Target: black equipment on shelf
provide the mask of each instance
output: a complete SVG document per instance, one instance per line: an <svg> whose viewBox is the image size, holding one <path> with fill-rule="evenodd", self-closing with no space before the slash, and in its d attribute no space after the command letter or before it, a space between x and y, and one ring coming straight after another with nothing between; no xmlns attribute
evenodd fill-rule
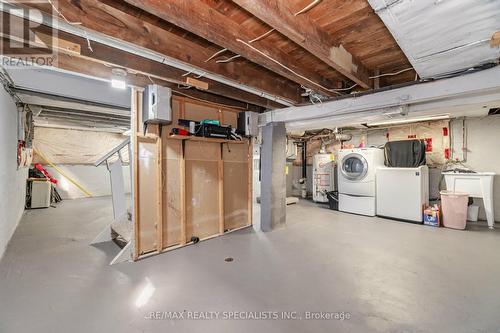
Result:
<svg viewBox="0 0 500 333"><path fill-rule="evenodd" d="M232 130L231 126L221 126L207 123L203 123L195 126L195 134L196 136L212 138L218 138L231 140L231 136Z"/></svg>

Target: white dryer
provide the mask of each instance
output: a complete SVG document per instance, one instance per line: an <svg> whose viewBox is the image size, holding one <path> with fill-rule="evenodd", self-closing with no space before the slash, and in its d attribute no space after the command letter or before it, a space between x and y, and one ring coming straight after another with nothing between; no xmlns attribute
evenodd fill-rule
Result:
<svg viewBox="0 0 500 333"><path fill-rule="evenodd" d="M377 168L384 165L384 150L377 148L355 148L351 149L343 149L339 151L338 162L338 180L339 202L339 210L341 211L363 215L372 216L376 216L376 172Z"/></svg>

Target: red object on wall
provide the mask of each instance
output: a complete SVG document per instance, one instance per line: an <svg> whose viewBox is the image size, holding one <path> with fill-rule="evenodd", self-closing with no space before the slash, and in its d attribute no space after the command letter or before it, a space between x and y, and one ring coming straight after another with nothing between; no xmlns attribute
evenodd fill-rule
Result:
<svg viewBox="0 0 500 333"><path fill-rule="evenodd" d="M449 160L450 158L450 150L449 148L445 148L444 152L445 158L445 159Z"/></svg>
<svg viewBox="0 0 500 333"><path fill-rule="evenodd" d="M448 129L447 127L443 127L442 129L443 133L443 136L448 136L448 132L449 134Z"/></svg>
<svg viewBox="0 0 500 333"><path fill-rule="evenodd" d="M432 152L432 138L426 138L424 139L426 146L426 152Z"/></svg>

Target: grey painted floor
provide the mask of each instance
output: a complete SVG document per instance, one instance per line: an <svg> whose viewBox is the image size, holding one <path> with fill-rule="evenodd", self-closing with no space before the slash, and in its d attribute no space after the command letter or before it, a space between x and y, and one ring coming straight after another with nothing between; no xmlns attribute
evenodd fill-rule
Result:
<svg viewBox="0 0 500 333"><path fill-rule="evenodd" d="M248 229L131 264L106 265L119 250L111 243L96 247L87 245L111 216L110 198L64 201L57 209L29 211L20 224L0 265L0 332L240 332L500 332L500 231L490 231L483 225L474 226L467 232L435 228L332 212L305 201L288 208L288 226L264 235ZM235 312L248 311L296 311L301 320L148 320L151 311L184 311L185 316L193 311L220 311L221 318ZM349 312L350 320L305 320L305 311ZM234 262L224 262L225 257L234 257ZM264 315L257 313L241 313L247 316Z"/></svg>

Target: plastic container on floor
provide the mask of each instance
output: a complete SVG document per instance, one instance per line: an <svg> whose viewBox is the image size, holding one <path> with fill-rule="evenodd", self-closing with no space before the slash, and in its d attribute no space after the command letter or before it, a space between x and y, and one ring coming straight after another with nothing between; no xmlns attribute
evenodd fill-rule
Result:
<svg viewBox="0 0 500 333"><path fill-rule="evenodd" d="M466 226L467 216L468 202L469 194L461 192L445 191L441 191L441 202L443 218L443 223L444 227L456 229L464 230Z"/></svg>

